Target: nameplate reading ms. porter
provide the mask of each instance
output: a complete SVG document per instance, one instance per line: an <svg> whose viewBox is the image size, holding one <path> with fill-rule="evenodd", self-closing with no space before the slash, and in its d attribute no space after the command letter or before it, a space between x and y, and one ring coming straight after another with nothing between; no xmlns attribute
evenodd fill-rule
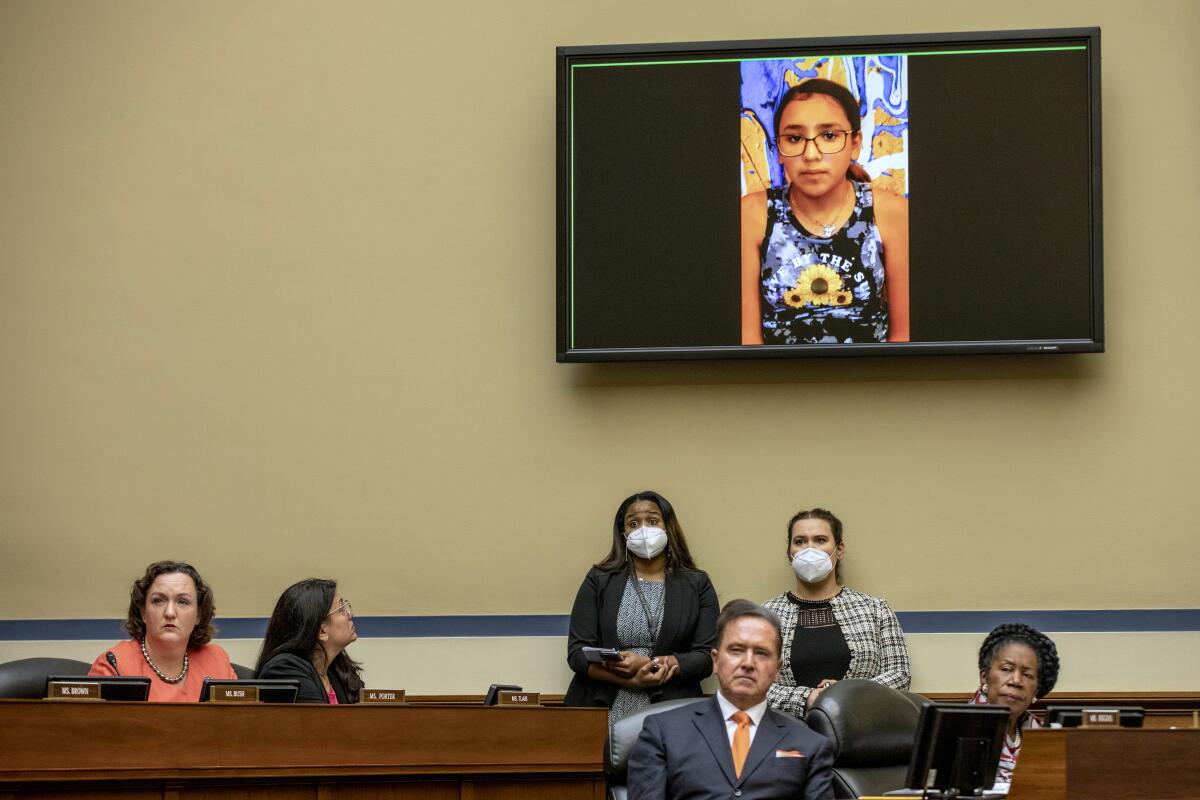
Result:
<svg viewBox="0 0 1200 800"><path fill-rule="evenodd" d="M401 704L405 703L405 690L387 689L361 689L359 693L359 703L382 704Z"/></svg>
<svg viewBox="0 0 1200 800"><path fill-rule="evenodd" d="M535 692L513 691L499 691L497 704L502 706L525 705L535 706L540 705L540 694Z"/></svg>
<svg viewBox="0 0 1200 800"><path fill-rule="evenodd" d="M46 695L47 699L64 700L102 700L100 683L90 682L68 682L56 681L49 684Z"/></svg>
<svg viewBox="0 0 1200 800"><path fill-rule="evenodd" d="M217 684L209 687L209 701L216 703L259 703L259 687L242 685L238 686L225 686Z"/></svg>

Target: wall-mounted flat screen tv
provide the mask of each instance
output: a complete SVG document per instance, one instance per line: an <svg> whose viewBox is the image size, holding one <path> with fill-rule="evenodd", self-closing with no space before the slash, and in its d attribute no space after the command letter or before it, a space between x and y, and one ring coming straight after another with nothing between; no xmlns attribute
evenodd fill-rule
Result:
<svg viewBox="0 0 1200 800"><path fill-rule="evenodd" d="M559 361L790 357L943 353L1042 353L1103 352L1100 30L1072 29L558 48L557 357Z"/></svg>

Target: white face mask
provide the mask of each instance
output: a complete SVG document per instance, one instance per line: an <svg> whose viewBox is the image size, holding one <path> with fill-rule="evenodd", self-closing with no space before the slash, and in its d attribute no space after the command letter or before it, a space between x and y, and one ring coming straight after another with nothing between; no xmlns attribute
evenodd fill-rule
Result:
<svg viewBox="0 0 1200 800"><path fill-rule="evenodd" d="M810 547L801 550L792 557L792 566L800 580L806 583L817 583L826 578L833 570L834 566L831 558L825 551Z"/></svg>
<svg viewBox="0 0 1200 800"><path fill-rule="evenodd" d="M662 553L666 547L668 540L665 530L661 528L643 526L627 534L626 539L627 548L630 553L645 559L651 559Z"/></svg>

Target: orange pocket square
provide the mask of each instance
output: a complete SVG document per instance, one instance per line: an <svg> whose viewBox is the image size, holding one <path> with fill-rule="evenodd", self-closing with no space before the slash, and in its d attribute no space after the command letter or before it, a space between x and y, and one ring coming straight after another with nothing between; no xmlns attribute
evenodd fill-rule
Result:
<svg viewBox="0 0 1200 800"><path fill-rule="evenodd" d="M774 754L778 758L803 758L805 757L799 750L783 750L777 749Z"/></svg>

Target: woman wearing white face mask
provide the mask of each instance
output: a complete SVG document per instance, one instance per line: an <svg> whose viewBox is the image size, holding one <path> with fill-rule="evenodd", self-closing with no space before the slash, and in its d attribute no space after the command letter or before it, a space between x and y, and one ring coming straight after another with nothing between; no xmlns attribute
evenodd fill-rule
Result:
<svg viewBox="0 0 1200 800"><path fill-rule="evenodd" d="M893 611L884 600L840 585L840 564L845 552L841 521L828 510L816 508L798 513L789 521L787 557L796 575L795 588L763 604L781 618L783 630L783 663L778 680L768 691L768 702L773 708L802 717L824 688L842 678L866 678L903 691L910 687L910 665L904 634Z"/></svg>
<svg viewBox="0 0 1200 800"><path fill-rule="evenodd" d="M716 621L719 610L716 593L706 573L696 568L672 505L659 494L644 491L622 501L614 518L611 549L607 556L589 571L576 596L571 615L567 660L575 674L563 703L570 706L607 706L613 722L656 701L701 696L700 682L711 673ZM589 660L584 648L604 648L618 651L617 657L602 661Z"/></svg>

